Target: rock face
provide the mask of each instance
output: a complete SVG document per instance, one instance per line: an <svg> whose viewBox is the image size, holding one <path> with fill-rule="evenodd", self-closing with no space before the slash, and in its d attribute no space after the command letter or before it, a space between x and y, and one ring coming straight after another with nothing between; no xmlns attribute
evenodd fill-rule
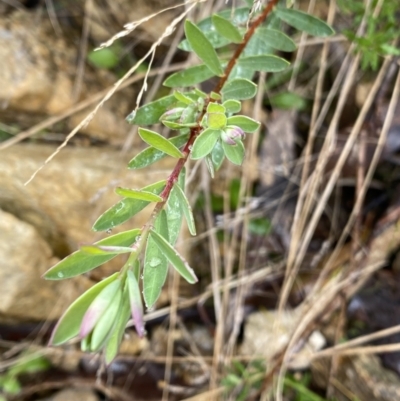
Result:
<svg viewBox="0 0 400 401"><path fill-rule="evenodd" d="M33 226L25 222L18 220L15 216L0 210L0 258L1 262L0 275L0 318L7 317L7 320L41 320L58 318L64 310L87 286L87 280L81 277L77 279L64 282L52 282L43 280L41 276L57 259L53 258L51 249Z"/></svg>
<svg viewBox="0 0 400 401"><path fill-rule="evenodd" d="M38 21L39 16L33 12L25 11L16 11L6 17L0 18L0 59L7 60L2 66L0 73L0 101L1 109L0 116L2 121L15 125L17 121L19 126L29 126L36 122L38 116L54 115L65 111L73 106L78 102L112 85L118 79L108 72L86 66L84 74L78 81L83 83L79 93L75 91L77 66L76 61L78 56L79 46L70 43L65 38L55 35L49 19L43 17ZM129 112L132 107L132 90L128 89L118 93L108 102L104 106L88 126L80 131L97 139L120 145L125 139L128 128L124 118ZM85 111L72 117L69 122L69 129L74 128L90 111Z"/></svg>
<svg viewBox="0 0 400 401"><path fill-rule="evenodd" d="M53 151L54 147L30 144L14 146L0 153L0 213L0 312L4 315L21 319L43 320L49 318L57 318L67 305L79 295L87 285L86 281L77 283L69 280L58 282L47 282L41 278L42 274L56 262L78 248L81 243L92 243L108 234L94 233L91 229L93 223L101 213L120 199L113 191L116 186L139 188L167 177L173 162L170 158L158 164L158 169L151 172L144 170L132 172L125 167L129 158L121 157L120 152L99 148L82 149L74 148L66 148L47 166L40 172L32 183L27 186L22 185ZM121 266L122 259L115 258L101 270L96 270L92 277L100 278L111 271L117 271ZM147 220L151 209L141 212L132 222L125 223L125 228L141 227Z"/></svg>

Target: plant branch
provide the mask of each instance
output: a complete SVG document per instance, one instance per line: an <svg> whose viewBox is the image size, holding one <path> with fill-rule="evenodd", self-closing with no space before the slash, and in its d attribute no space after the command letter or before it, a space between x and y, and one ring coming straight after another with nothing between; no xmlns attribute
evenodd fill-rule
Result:
<svg viewBox="0 0 400 401"><path fill-rule="evenodd" d="M224 71L224 75L220 79L213 91L214 92L219 93L226 82L230 74L238 59L244 50L251 38L254 34L257 27L265 21L279 0L271 0L267 5L259 17L255 20L252 23L246 32L242 42L238 46L235 52L228 63ZM196 138L201 133L200 125L197 127L191 129L190 137L183 150L184 157L179 160L174 169L168 178L166 186L161 194L163 200L156 205L152 215L154 219L163 208L168 199L171 190L186 162L190 154L191 148ZM202 112L197 121L200 122L205 114L207 106L210 101L210 96L206 101Z"/></svg>

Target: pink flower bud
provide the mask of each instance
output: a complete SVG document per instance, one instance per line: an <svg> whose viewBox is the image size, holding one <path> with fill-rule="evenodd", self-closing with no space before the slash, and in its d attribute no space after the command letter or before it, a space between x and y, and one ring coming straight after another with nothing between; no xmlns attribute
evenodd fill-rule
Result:
<svg viewBox="0 0 400 401"><path fill-rule="evenodd" d="M243 130L239 127L235 126L229 126L222 132L221 137L221 139L227 144L232 146L236 145L237 141L241 140L245 138L245 134Z"/></svg>
<svg viewBox="0 0 400 401"><path fill-rule="evenodd" d="M228 136L235 140L235 141L240 140L245 138L245 134L243 130L240 127L236 126L228 126L225 131Z"/></svg>

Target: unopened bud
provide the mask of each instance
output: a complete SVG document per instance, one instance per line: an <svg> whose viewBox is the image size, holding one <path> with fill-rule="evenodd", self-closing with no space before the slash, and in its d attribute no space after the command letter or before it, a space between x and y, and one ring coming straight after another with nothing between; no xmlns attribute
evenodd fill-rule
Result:
<svg viewBox="0 0 400 401"><path fill-rule="evenodd" d="M221 138L226 144L231 145L236 145L237 142L245 138L245 134L243 130L239 127L235 126L229 126L221 133Z"/></svg>
<svg viewBox="0 0 400 401"><path fill-rule="evenodd" d="M174 121L180 118L182 114L182 113L185 109L181 107L177 107L169 110L162 115L159 119L161 121L165 120L168 121Z"/></svg>

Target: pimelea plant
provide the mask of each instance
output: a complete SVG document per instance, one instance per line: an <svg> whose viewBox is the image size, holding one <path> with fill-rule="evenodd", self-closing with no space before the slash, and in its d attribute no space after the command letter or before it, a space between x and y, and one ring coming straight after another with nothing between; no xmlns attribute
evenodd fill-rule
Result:
<svg viewBox="0 0 400 401"><path fill-rule="evenodd" d="M159 296L166 279L169 264L189 283L197 282L196 274L174 247L184 218L192 235L197 235L191 208L185 193L185 165L188 159L204 160L212 177L226 159L233 164L241 165L245 154L243 140L246 134L254 133L260 126L259 122L240 114L242 100L254 98L258 88L251 80L257 71L276 72L284 70L290 64L286 60L273 54L277 50L288 52L296 50L295 42L279 30L282 22L313 35L326 36L333 34L332 29L322 21L303 12L277 5L279 0L271 0L263 7L246 7L222 11L196 24L189 20L184 21L186 39L179 45L183 49L196 54L203 63L170 75L163 84L174 89L170 95L144 105L129 115L127 119L130 124L150 126L160 122L177 134L168 139L156 132L142 127L138 130L141 139L149 145L129 162L129 169L144 168L167 156L177 159L176 166L165 180L150 184L140 189L117 188L115 192L123 198L100 216L93 226L94 231L108 231L132 218L149 204L154 202L154 209L149 220L143 227L118 233L79 250L58 263L45 274L45 279L56 280L65 279L86 273L122 253L129 255L121 270L93 286L76 300L63 315L54 330L50 343L57 346L75 337L80 337L82 350L93 352L103 352L106 363L110 363L117 354L127 322L131 317L140 337L145 334L142 298L147 308L152 308ZM213 77L220 78L210 94L199 90L196 85ZM218 51L225 46L236 46L232 56L226 60Z"/></svg>

